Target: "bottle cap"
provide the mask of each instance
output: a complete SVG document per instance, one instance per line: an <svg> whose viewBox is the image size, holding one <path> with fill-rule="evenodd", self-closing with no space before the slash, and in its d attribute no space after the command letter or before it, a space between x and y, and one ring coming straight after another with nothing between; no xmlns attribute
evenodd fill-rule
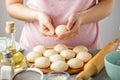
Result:
<svg viewBox="0 0 120 80"><path fill-rule="evenodd" d="M14 27L14 23L15 25L14 21L7 21L6 24L6 33L11 34L9 33L14 33L14 29L15 31Z"/></svg>
<svg viewBox="0 0 120 80"><path fill-rule="evenodd" d="M2 54L3 58L11 58L12 57L11 52L12 51L3 51Z"/></svg>

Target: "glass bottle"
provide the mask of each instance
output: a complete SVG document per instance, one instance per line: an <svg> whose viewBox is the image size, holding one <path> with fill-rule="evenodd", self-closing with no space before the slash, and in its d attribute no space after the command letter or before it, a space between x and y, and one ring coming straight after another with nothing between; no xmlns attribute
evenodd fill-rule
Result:
<svg viewBox="0 0 120 80"><path fill-rule="evenodd" d="M12 21L8 21L7 23L6 21L6 33L10 35L11 37L11 42L6 48L6 50L10 50L12 52L12 56L14 61L14 67L15 69L14 68L15 72L16 72L22 69L23 69L24 60L24 56L21 52L16 50L15 41L16 43L15 38L15 28L14 24L16 24Z"/></svg>
<svg viewBox="0 0 120 80"><path fill-rule="evenodd" d="M6 50L7 42L7 38L6 34L0 34L0 62L2 58L2 51L5 51Z"/></svg>
<svg viewBox="0 0 120 80"><path fill-rule="evenodd" d="M14 63L11 52L9 51L4 51L3 50L2 55L3 56L0 64L0 80L12 80L13 74L14 76L14 72L13 65Z"/></svg>
<svg viewBox="0 0 120 80"><path fill-rule="evenodd" d="M15 31L14 22L13 21L9 21L7 22L6 23L6 33L7 33L10 38L11 36L11 40L9 45L7 45L6 49L12 51L12 53L16 53L15 38Z"/></svg>

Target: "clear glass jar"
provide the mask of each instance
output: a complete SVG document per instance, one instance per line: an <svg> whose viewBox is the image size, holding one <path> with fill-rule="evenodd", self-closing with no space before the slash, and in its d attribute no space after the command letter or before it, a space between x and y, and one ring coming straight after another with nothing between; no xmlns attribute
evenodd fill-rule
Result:
<svg viewBox="0 0 120 80"><path fill-rule="evenodd" d="M0 62L2 58L2 51L5 51L7 46L7 40L8 38L6 34L0 34Z"/></svg>
<svg viewBox="0 0 120 80"><path fill-rule="evenodd" d="M14 62L10 51L2 51L2 59L0 65L0 80L12 80L12 78L14 74L14 70L13 66Z"/></svg>
<svg viewBox="0 0 120 80"><path fill-rule="evenodd" d="M69 73L65 72L49 72L46 77L46 80L69 80L69 75L70 77Z"/></svg>

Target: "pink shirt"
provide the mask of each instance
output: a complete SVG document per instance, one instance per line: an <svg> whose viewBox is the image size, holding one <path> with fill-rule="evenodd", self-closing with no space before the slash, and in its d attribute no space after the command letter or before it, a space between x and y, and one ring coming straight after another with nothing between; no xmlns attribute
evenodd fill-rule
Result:
<svg viewBox="0 0 120 80"><path fill-rule="evenodd" d="M65 44L69 46L75 46L80 44L83 45L87 46L90 49L95 49L99 47L99 39L98 41L99 32L98 23L94 23L83 25L80 26L79 34L69 39L65 40L57 41L52 37L45 37L40 34L39 28L40 26L38 22L34 22L28 23L30 22L25 22L25 25L23 29L20 41L20 44L23 49L31 50L34 46L39 45L49 46L53 46L57 44L61 43ZM26 4L27 6L36 10L45 12L54 18L56 25L65 24L66 24L69 16L73 13L77 12L81 12L95 5L96 4L96 0L26 0Z"/></svg>

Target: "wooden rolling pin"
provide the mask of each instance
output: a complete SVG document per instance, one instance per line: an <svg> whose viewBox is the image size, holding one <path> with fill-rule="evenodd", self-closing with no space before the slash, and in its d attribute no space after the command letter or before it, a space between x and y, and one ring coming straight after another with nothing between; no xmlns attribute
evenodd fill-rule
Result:
<svg viewBox="0 0 120 80"><path fill-rule="evenodd" d="M79 75L76 76L76 80L88 80L90 77L95 75L101 71L104 67L104 59L105 55L116 50L116 48L119 42L119 39L117 39L113 42L111 42L109 43L95 55L85 66L83 71L77 74Z"/></svg>

